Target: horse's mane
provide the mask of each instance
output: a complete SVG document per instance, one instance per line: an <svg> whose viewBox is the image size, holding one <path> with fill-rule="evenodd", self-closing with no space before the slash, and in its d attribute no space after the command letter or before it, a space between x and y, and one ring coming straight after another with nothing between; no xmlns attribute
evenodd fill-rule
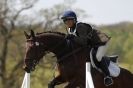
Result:
<svg viewBox="0 0 133 88"><path fill-rule="evenodd" d="M36 33L37 36L40 35L50 34L57 35L65 36L66 34L65 33L57 32L49 31L45 31L47 32Z"/></svg>

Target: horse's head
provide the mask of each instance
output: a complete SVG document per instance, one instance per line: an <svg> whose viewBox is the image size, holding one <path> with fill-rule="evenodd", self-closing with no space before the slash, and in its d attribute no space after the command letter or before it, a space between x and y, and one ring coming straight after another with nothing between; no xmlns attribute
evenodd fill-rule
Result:
<svg viewBox="0 0 133 88"><path fill-rule="evenodd" d="M35 69L36 64L38 63L41 58L45 55L46 51L48 51L52 52L57 56L59 61L60 61L59 58L60 60L63 56L68 55L73 51L75 51L75 48L77 52L78 51L80 47L78 44L72 42L70 43L70 41L68 42L69 41L65 39L65 34L57 32L48 32L40 33L36 35L35 35L33 31L31 29L31 32L29 36L25 31L26 41L26 51L24 61L24 70L28 72L29 72ZM72 46L74 47L70 47L70 44L72 43Z"/></svg>
<svg viewBox="0 0 133 88"><path fill-rule="evenodd" d="M37 41L37 38L32 30L31 29L31 33L29 36L25 31L24 33L26 37L26 51L24 59L24 67L23 67L25 71L29 72L34 70L36 65L41 58L42 58L45 53L45 49L44 45L42 45L39 41L38 39Z"/></svg>

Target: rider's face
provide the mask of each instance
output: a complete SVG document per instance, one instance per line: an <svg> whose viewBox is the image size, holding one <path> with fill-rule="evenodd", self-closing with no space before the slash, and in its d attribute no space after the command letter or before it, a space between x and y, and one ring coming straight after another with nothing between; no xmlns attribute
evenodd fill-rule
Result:
<svg viewBox="0 0 133 88"><path fill-rule="evenodd" d="M66 19L64 22L67 26L69 28L73 27L75 23L74 19Z"/></svg>

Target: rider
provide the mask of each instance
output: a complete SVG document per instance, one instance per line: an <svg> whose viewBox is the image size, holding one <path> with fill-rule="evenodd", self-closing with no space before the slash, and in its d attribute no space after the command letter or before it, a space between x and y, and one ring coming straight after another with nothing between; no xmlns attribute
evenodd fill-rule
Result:
<svg viewBox="0 0 133 88"><path fill-rule="evenodd" d="M102 33L98 30L93 29L90 25L86 23L78 22L77 19L76 13L70 10L64 12L62 17L61 18L66 25L68 29L68 34L66 38L67 39L71 40L71 39L80 44L84 46L85 45L89 45L89 43L92 47L90 55L90 58L92 58L94 62L97 67L101 68L101 69L105 75L104 80L105 85L108 86L114 83L113 82L111 75L110 77L110 75L107 64L105 60L103 60L105 52L106 52L106 48L108 44L108 42L110 39L111 38L106 35L107 34Z"/></svg>

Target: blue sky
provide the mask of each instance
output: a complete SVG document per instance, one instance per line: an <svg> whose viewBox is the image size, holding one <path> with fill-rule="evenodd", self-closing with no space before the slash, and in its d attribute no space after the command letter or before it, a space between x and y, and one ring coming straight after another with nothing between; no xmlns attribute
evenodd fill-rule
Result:
<svg viewBox="0 0 133 88"><path fill-rule="evenodd" d="M96 24L110 24L117 23L123 21L129 21L133 22L133 0L76 0L76 3L72 6L75 8L79 8L85 10L85 11L89 17L85 20L86 19L82 19L82 21L89 22ZM51 7L56 4L62 3L65 0L38 0L40 1L36 4L35 9L47 8Z"/></svg>

